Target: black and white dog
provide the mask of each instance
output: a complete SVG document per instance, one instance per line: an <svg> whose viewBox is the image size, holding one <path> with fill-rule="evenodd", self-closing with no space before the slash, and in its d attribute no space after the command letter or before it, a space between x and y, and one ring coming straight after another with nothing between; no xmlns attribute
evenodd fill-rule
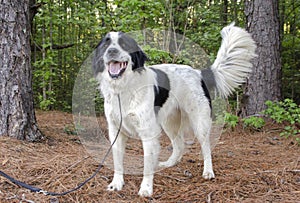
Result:
<svg viewBox="0 0 300 203"><path fill-rule="evenodd" d="M148 67L144 65L147 57L134 39L121 32L110 32L103 38L96 48L93 60L93 70L104 98L105 113L108 123L110 142L114 140L118 130L120 122L119 104L117 95L121 97L122 115L123 122L119 136L113 146L114 176L112 181L108 186L108 190L121 190L124 184L123 173L123 160L127 138L136 134L142 141L144 153L144 166L143 179L138 194L142 196L151 196L153 192L153 182L154 172L157 165L164 167L174 166L182 156L184 148L184 134L192 131L201 144L201 148L204 160L203 179L211 179L215 177L213 170L210 145L211 107L209 92L204 81L204 77L210 77L216 90L222 97L226 97L247 78L252 68L251 60L255 55L256 45L248 32L231 24L221 31L223 40L215 61L212 66L204 71L200 71L186 65L164 64ZM173 152L167 161L158 163L158 156L160 148L159 138L162 128L173 144Z"/></svg>

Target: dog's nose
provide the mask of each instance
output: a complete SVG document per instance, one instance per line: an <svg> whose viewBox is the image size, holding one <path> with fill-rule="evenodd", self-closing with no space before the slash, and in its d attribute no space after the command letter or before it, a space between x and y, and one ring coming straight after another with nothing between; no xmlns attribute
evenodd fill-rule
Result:
<svg viewBox="0 0 300 203"><path fill-rule="evenodd" d="M110 48L107 50L108 54L109 54L113 55L118 53L118 49L114 48Z"/></svg>

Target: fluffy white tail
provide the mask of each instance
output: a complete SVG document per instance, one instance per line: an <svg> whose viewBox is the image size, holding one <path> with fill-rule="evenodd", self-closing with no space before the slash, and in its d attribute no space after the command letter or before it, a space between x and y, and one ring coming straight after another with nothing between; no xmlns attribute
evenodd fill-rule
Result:
<svg viewBox="0 0 300 203"><path fill-rule="evenodd" d="M234 22L228 26L224 27L221 32L222 37L222 41L221 46L218 52L216 59L211 67L215 80L217 90L222 97L226 97L231 94L233 90L241 84L244 83L247 77L252 70L252 65L251 60L256 56L255 52L256 46L254 41L249 33L243 29L238 27L234 26Z"/></svg>

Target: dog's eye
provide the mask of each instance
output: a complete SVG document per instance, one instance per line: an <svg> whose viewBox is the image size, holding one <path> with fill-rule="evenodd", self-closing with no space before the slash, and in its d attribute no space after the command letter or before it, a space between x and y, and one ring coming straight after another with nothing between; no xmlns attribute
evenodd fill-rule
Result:
<svg viewBox="0 0 300 203"><path fill-rule="evenodd" d="M109 38L105 38L103 41L103 46L105 47L109 46L111 39Z"/></svg>
<svg viewBox="0 0 300 203"><path fill-rule="evenodd" d="M123 49L126 45L125 41L121 38L119 40L119 44Z"/></svg>

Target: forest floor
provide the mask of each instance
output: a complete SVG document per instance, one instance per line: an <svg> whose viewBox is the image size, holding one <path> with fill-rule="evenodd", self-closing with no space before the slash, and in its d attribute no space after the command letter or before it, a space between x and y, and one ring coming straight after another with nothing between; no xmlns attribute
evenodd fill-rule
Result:
<svg viewBox="0 0 300 203"><path fill-rule="evenodd" d="M142 178L142 175L125 175L125 185L122 191L116 192L106 192L106 187L112 179L113 171L105 166L96 177L79 190L62 197L52 197L30 192L11 183L0 176L0 202L20 202L24 203L45 202L51 203L74 202L175 202L300 202L300 147L290 139L286 139L279 136L280 126L270 123L260 132L252 132L239 127L233 131L231 129L225 130L213 151L213 162L216 178L210 181L204 180L201 176L203 167L203 163L199 155L200 150L198 143L190 144L188 152L176 166L159 171L155 174L154 185L154 195L150 198L142 198L137 195ZM98 163L87 151L80 141L78 136L69 134L67 129L72 126L73 120L72 114L52 111L48 112L37 111L38 124L45 135L43 142L31 143L16 140L5 137L0 137L0 169L18 179L49 191L63 192L74 187L82 182L96 170ZM138 145L133 144L130 149L134 150Z"/></svg>

